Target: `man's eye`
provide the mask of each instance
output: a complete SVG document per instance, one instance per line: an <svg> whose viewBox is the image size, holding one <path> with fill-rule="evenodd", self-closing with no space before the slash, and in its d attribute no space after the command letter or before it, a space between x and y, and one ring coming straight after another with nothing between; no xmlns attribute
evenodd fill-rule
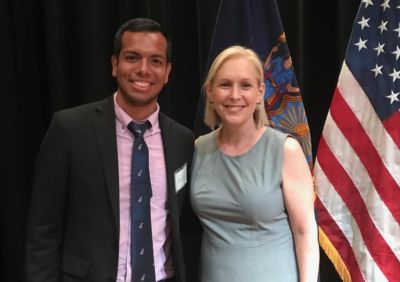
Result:
<svg viewBox="0 0 400 282"><path fill-rule="evenodd" d="M160 59L155 58L155 59L152 60L152 63L155 65L160 66L164 65L164 61Z"/></svg>
<svg viewBox="0 0 400 282"><path fill-rule="evenodd" d="M138 59L138 57L133 55L128 55L127 57L126 55L126 60L130 62L136 62Z"/></svg>

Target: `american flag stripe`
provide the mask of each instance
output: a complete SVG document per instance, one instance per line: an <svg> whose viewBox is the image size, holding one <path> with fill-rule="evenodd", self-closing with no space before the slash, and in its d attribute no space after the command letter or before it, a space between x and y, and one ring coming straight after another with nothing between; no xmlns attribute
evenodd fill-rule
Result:
<svg viewBox="0 0 400 282"><path fill-rule="evenodd" d="M368 249L365 248L365 243L361 233L362 231L356 221L351 212L343 201L342 197L338 194L333 185L331 185L327 177L322 170L319 162L316 162L315 169L320 171L317 176L317 181L324 181L329 184L324 186L319 190L327 197L323 198L318 198L320 203L324 208L322 209L317 207L319 218L319 222L321 226L328 227L323 229L344 260L349 270L351 270L351 281L365 281L367 276L372 281L388 281L378 265L372 257Z"/></svg>
<svg viewBox="0 0 400 282"><path fill-rule="evenodd" d="M400 267L400 263L387 243L371 219L367 208L357 188L347 173L333 154L326 143L324 138L321 139L319 146L319 151L324 157L318 159L319 164L324 172L329 182L341 197L345 205L350 213L344 213L347 215L351 215L354 221L358 224L359 232L364 240L364 243L369 251L373 259L383 272L388 275L393 275L392 270ZM345 229L344 232L347 236L350 230ZM353 236L352 241L353 245L356 243ZM353 225L348 225L354 228L354 223ZM366 255L367 251L363 254ZM356 235L358 232L354 232Z"/></svg>
<svg viewBox="0 0 400 282"><path fill-rule="evenodd" d="M368 210L370 216L374 224L375 224L382 236L387 242L398 259L400 259L400 241L398 237L400 233L400 226L386 206L375 189L360 189L360 187L373 187L373 183L364 166L345 137L336 125L330 114L329 113L325 124L329 127L329 131L325 132L324 131L323 140L329 148L328 154L332 154L336 157L338 161L343 167L360 195ZM387 224L382 224L382 218L387 219ZM320 192L322 198L326 197L324 193ZM351 162L346 159L350 156ZM349 199L350 202L355 199Z"/></svg>
<svg viewBox="0 0 400 282"><path fill-rule="evenodd" d="M315 202L315 206L318 212L318 221L327 228L323 229L319 228L319 237L321 242L329 239L329 244L331 247L330 252L328 256L332 257L338 252L340 256L340 263L342 266L343 263L348 266L348 268L352 269L352 273L353 281L363 281L363 277L358 263L357 262L354 252L345 235L342 231L337 223L331 216L328 212L324 205L319 198L316 198ZM347 268L343 268L339 273L339 274L344 281L348 281L351 280L350 275ZM335 191L334 194L329 197L336 204L333 206L339 207L342 205L342 201ZM319 174L319 177L323 177L323 174ZM319 166L318 161L315 166ZM337 246L333 249L332 245ZM328 191L329 194L332 191ZM338 221L339 223L344 221ZM338 259L336 257L336 262Z"/></svg>
<svg viewBox="0 0 400 282"><path fill-rule="evenodd" d="M314 174L318 201L317 212L319 218L332 218L332 221L319 221L319 227L328 238L321 242L321 247L327 252L337 269L341 271L340 267L347 269L350 277L347 281L400 281L400 111L400 1L388 0L362 0L353 27L344 61L318 150ZM336 253L343 257L343 264L335 264ZM359 267L354 267L354 260L348 259L352 252ZM337 252L329 250L333 247ZM362 279L358 274L360 270Z"/></svg>
<svg viewBox="0 0 400 282"><path fill-rule="evenodd" d="M400 152L395 142L391 137L396 134L390 134L383 125L373 108L370 101L365 94L356 79L348 68L346 63L344 63L339 79L338 85L337 87L341 94L341 96L347 103L365 131L372 143L387 169L395 180L395 184L399 189L400 177ZM396 128L397 136L400 132L399 128L400 120Z"/></svg>
<svg viewBox="0 0 400 282"><path fill-rule="evenodd" d="M397 148L400 148L400 132L399 128L400 122L400 112L398 112L394 114L389 118L383 122L383 124L386 129L386 130L390 135L397 146Z"/></svg>
<svg viewBox="0 0 400 282"><path fill-rule="evenodd" d="M364 277L369 281L386 281L399 275L396 270L400 269L399 210L399 188L397 183L399 178L399 164L400 155L398 149L388 154L387 149L396 145L380 121L363 91L344 62L339 81L326 122L325 127L318 150L318 155L315 167L316 183L323 183L327 184L319 187L317 194L325 211L317 214L322 215L330 214L346 238L353 245L353 250L349 249L345 251L337 250L342 254L350 251L354 252ZM341 244L333 240L328 228L323 228L334 245L337 246ZM353 267L352 279L357 282L356 275ZM321 226L329 226L333 223L323 223L319 220ZM380 191L384 196L379 196ZM350 266L349 262L345 263Z"/></svg>
<svg viewBox="0 0 400 282"><path fill-rule="evenodd" d="M330 110L330 112L337 125L343 133L355 151L357 156L365 167L376 189L398 222L400 222L400 190L397 184L380 157L376 149L362 127L358 120L354 115L352 110L348 106L341 95L335 95L333 99L333 105Z"/></svg>

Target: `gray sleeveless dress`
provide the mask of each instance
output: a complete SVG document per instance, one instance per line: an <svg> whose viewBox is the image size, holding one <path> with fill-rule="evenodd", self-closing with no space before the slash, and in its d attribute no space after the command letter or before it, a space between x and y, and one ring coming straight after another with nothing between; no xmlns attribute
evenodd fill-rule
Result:
<svg viewBox="0 0 400 282"><path fill-rule="evenodd" d="M283 145L287 135L268 127L265 132L255 145L248 151L242 155L233 157L225 154L218 149L216 141L216 133L212 132L199 138L196 142L196 147L191 176L191 199L193 208L199 217L204 228L202 241L201 268L201 282L263 282L267 281L282 282L298 281L298 274L293 239L285 208L281 186L282 180Z"/></svg>

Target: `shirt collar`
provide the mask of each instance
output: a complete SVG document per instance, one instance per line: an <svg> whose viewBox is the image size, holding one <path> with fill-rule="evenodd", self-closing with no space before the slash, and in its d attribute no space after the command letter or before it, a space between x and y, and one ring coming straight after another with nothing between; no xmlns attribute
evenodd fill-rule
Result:
<svg viewBox="0 0 400 282"><path fill-rule="evenodd" d="M119 124L123 133L127 130L127 126L131 121L138 122L144 122L142 121L133 120L118 104L116 100L116 97L117 93L115 93L114 96L114 106L117 123L118 124ZM158 102L156 105L157 106L156 111L153 112L146 120L150 122L151 126L147 132L151 134L159 130L159 120L158 120L160 109Z"/></svg>

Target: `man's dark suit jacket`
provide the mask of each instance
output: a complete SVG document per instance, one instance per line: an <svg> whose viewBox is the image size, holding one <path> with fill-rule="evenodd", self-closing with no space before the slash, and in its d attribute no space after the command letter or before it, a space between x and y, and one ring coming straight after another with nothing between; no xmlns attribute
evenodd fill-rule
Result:
<svg viewBox="0 0 400 282"><path fill-rule="evenodd" d="M105 100L58 112L54 116L44 139L36 161L35 179L28 225L26 273L27 281L43 282L48 281L116 281L118 261L119 231L119 187L115 116L113 96ZM176 193L175 188L174 173L186 164L188 172L191 165L194 144L192 131L180 125L160 112L159 119L166 163L169 217L171 228L171 249L177 281L182 282L186 281L183 254L183 249L180 231L180 217L184 201L187 197L188 183Z"/></svg>

